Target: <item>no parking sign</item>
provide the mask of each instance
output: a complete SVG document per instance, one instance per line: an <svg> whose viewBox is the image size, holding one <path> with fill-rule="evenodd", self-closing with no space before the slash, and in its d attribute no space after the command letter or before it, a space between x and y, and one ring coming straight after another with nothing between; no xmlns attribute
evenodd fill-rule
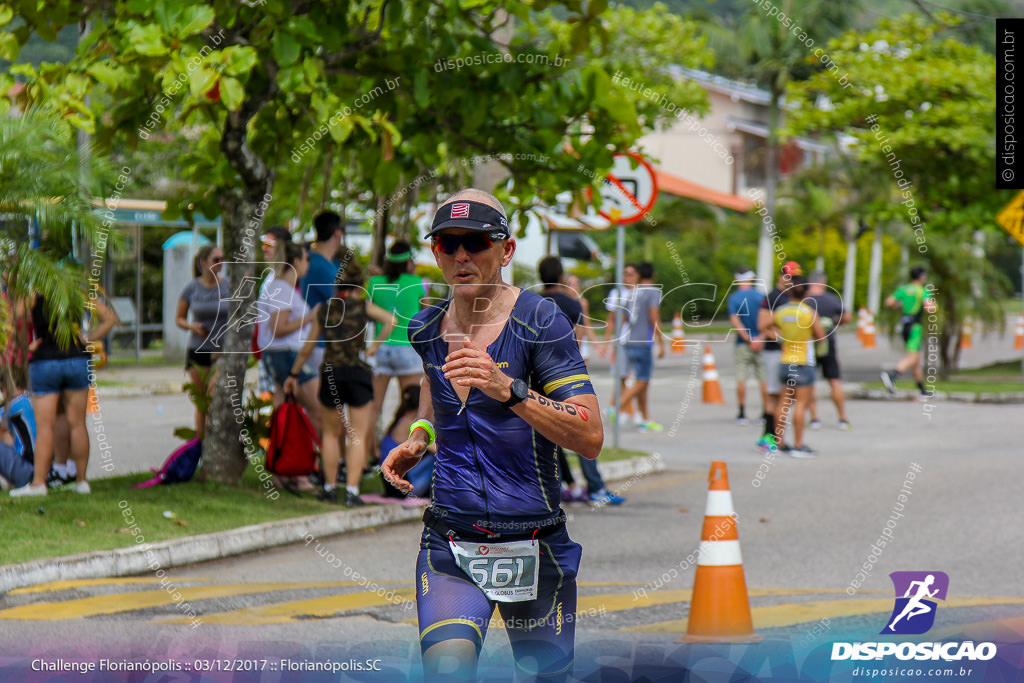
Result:
<svg viewBox="0 0 1024 683"><path fill-rule="evenodd" d="M635 152L615 153L613 166L606 177L599 191L603 202L598 214L615 223L627 224L639 221L648 213L655 203L658 192L654 169L649 162Z"/></svg>

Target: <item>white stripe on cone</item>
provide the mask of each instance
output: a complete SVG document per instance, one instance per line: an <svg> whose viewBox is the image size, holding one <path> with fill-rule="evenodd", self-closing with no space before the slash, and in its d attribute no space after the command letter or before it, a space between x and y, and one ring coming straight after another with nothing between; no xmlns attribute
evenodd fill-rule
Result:
<svg viewBox="0 0 1024 683"><path fill-rule="evenodd" d="M733 515L734 513L733 501L731 495L731 491L725 490L710 490L708 495L705 512L705 516L726 517Z"/></svg>
<svg viewBox="0 0 1024 683"><path fill-rule="evenodd" d="M742 565L742 560L739 540L720 541L703 541L700 545L697 566L725 566Z"/></svg>

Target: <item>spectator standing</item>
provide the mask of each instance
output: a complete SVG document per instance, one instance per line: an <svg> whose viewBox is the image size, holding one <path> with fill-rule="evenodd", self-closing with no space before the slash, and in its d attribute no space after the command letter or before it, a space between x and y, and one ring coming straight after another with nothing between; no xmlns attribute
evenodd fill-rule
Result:
<svg viewBox="0 0 1024 683"><path fill-rule="evenodd" d="M10 496L42 496L47 494L47 480L52 464L55 436L54 431L59 401L63 398L68 420L71 454L77 468L74 491L81 494L91 493L86 477L90 446L86 417L90 379L90 358L92 345L103 338L119 322L116 314L97 298L91 299L87 305L92 309L96 323L90 334L72 339L69 345L59 343L50 322L51 318L48 303L42 295L36 294L31 308L32 322L36 337L30 346L29 382L37 428L32 483L11 490Z"/></svg>
<svg viewBox="0 0 1024 683"><path fill-rule="evenodd" d="M285 383L304 343L311 339L311 326L316 316L317 307L311 310L297 289L296 283L309 269L309 258L303 246L287 242L284 246L284 261L279 265L274 280L266 287L257 304L265 321L260 324L258 344L263 351L263 359L275 384L274 406L278 406L284 401ZM317 402L318 376L316 367L304 362L299 369L293 393L297 401L304 408L317 434L321 432L320 407Z"/></svg>
<svg viewBox="0 0 1024 683"><path fill-rule="evenodd" d="M574 295L575 291L566 289L564 270L560 259L556 256L548 256L539 262L538 271L543 287L540 295L552 301L565 314L573 328L578 346L582 347L584 315L581 301ZM608 492L597 466L597 461L578 456L581 469L587 482L587 492L577 485L569 468L568 460L562 447L556 445L562 479L569 487L567 491L563 489L563 498L568 502L580 502L589 501L597 505L619 505L625 502L624 498Z"/></svg>
<svg viewBox="0 0 1024 683"><path fill-rule="evenodd" d="M775 418L775 442L778 450L784 451L797 458L813 458L818 454L803 442L804 420L813 385L816 379L814 342L825 337L813 306L805 301L808 289L803 276L793 275L790 280L789 300L775 310L771 321L763 330L767 338L777 340L782 346L781 362L778 372L781 392ZM790 448L784 445L784 435L791 418L794 426L794 446Z"/></svg>
<svg viewBox="0 0 1024 683"><path fill-rule="evenodd" d="M759 341L763 339L758 331L758 315L764 296L753 287L753 282L756 276L752 270L742 268L735 276L738 288L730 296L727 303L730 322L736 334L736 340L734 346L734 358L737 378L738 424L744 425L748 423L745 412L746 382L750 377L759 383L762 402L762 415L767 411L767 390L764 367L759 350L753 348L751 342L755 340Z"/></svg>
<svg viewBox="0 0 1024 683"><path fill-rule="evenodd" d="M621 410L615 405L610 405L606 412L610 421L619 420L622 425L629 419L638 424L643 421L639 413L634 411L633 399L626 403L621 400L628 388L627 381L630 371L630 365L624 349L630 331L630 309L635 290L639 282L638 266L634 263L626 263L623 267L623 282L616 286L611 292L605 302L608 313L608 319L606 331L606 341L609 345L609 360L618 371L620 384L619 395Z"/></svg>
<svg viewBox="0 0 1024 683"><path fill-rule="evenodd" d="M201 395L210 396L215 380L215 363L220 354L218 340L230 316L230 287L228 281L220 275L223 267L224 254L220 247L213 245L206 245L200 248L193 261L194 278L185 286L180 294L176 314L176 323L179 328L189 332L186 368L192 384ZM197 405L195 412L196 433L200 440L204 438L207 416Z"/></svg>
<svg viewBox="0 0 1024 683"><path fill-rule="evenodd" d="M839 420L839 428L844 431L850 429L845 408L845 398L842 386L837 344L838 330L839 326L851 322L852 314L844 306L840 298L828 290L826 274L820 271L815 271L809 276L807 301L813 302L825 336L816 343L817 366L821 369L822 376L829 382L832 400L836 407ZM816 390L812 384L812 393L809 406L811 418L810 429L820 429L820 423L818 419Z"/></svg>
<svg viewBox="0 0 1024 683"><path fill-rule="evenodd" d="M268 267L263 271L266 275L261 285L260 296L262 296L275 277L275 272L279 264L284 262L284 252L285 244L293 241L290 231L283 226L271 226L261 238L261 249L264 261ZM265 361L261 358L258 364L257 389L260 394L273 394L275 390L275 384L267 367ZM255 333L258 351L263 352L258 344L259 336L259 324Z"/></svg>
<svg viewBox="0 0 1024 683"><path fill-rule="evenodd" d="M764 417L764 432L762 438L755 444L760 451L766 453L782 445L775 443L775 417L777 413L781 385L779 370L781 363L782 347L772 336L765 336L763 340L756 340L751 343L752 349L761 351L761 355L766 383L766 399ZM773 322L775 312L781 306L788 302L788 294L791 278L802 274L802 270L798 263L790 261L782 267L775 286L762 301L758 316L758 330L763 333Z"/></svg>
<svg viewBox="0 0 1024 683"><path fill-rule="evenodd" d="M635 382L625 390L620 400L620 406L624 406L636 397L642 421L637 425L641 432L662 431L663 426L651 419L648 408L648 393L654 365L653 344L658 343L657 359L663 358L665 351L665 341L662 333L659 308L661 296L660 290L653 284L653 266L645 261L635 269L637 284L628 305L629 324L624 351L630 367L635 376Z"/></svg>
<svg viewBox="0 0 1024 683"><path fill-rule="evenodd" d="M349 261L339 275L336 295L319 307L310 335L297 356L285 385L285 391L295 391L302 369L320 339L326 342L324 359L320 367L320 381L319 398L323 423L322 455L322 472L325 487L318 498L335 503L339 501L336 486L342 441L349 438L344 453L346 467L346 489L343 501L349 508L365 504L359 496L359 486L367 456L365 436L369 428L372 411L373 387L371 369L362 356L363 352L372 357L395 326L396 320L390 312L383 310L362 297L364 282L362 268L354 261ZM371 320L383 323L380 333L367 349L365 329ZM343 411L347 406L348 418Z"/></svg>
<svg viewBox="0 0 1024 683"><path fill-rule="evenodd" d="M423 280L416 275L411 245L405 241L396 241L391 247L385 263L384 274L369 278L369 300L378 307L394 315L397 321L391 333L385 340L374 358L373 391L374 396L370 427L367 436L370 452L376 452L376 428L388 386L392 378L397 378L400 392L404 393L410 387L418 385L422 376L422 362L408 338L408 324L421 308L421 301L425 294ZM382 324L376 323L375 335L380 336Z"/></svg>

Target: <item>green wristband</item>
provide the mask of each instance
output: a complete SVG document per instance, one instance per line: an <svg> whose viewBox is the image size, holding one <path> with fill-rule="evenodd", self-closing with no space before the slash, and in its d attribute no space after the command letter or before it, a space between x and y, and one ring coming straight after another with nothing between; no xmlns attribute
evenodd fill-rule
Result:
<svg viewBox="0 0 1024 683"><path fill-rule="evenodd" d="M433 444L436 438L436 435L432 424L426 420L420 419L412 423L410 427L410 438L415 430L422 429L428 434L428 441L427 445L428 447Z"/></svg>

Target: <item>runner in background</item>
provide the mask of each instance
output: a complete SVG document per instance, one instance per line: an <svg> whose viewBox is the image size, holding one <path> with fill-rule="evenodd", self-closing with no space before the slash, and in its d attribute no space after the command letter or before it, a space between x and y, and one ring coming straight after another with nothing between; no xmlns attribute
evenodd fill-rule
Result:
<svg viewBox="0 0 1024 683"><path fill-rule="evenodd" d="M920 352L923 335L923 312L934 313L936 309L934 298L925 286L927 274L924 268L916 267L910 270L910 283L899 288L884 302L887 307L898 309L902 312L900 323L907 354L897 365L895 370L881 371L882 382L890 393L896 394L896 383L899 375L911 369L919 391L918 401L927 401L929 396L924 387Z"/></svg>

